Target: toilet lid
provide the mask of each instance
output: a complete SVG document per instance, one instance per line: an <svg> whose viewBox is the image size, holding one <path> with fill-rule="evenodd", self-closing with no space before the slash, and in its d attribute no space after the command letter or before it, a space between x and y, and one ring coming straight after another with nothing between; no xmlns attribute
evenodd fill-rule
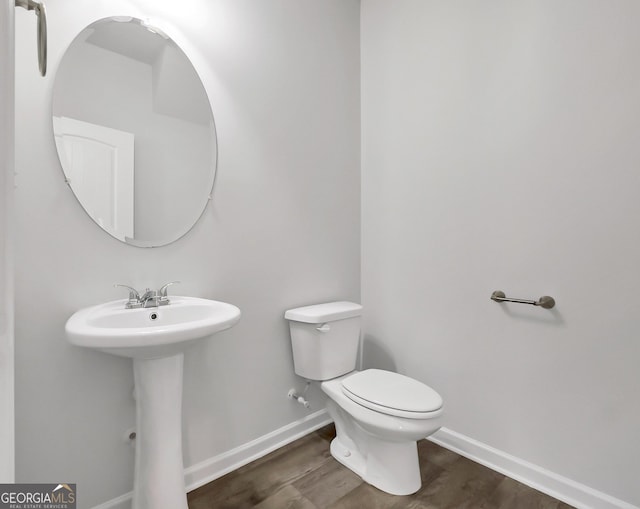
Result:
<svg viewBox="0 0 640 509"><path fill-rule="evenodd" d="M427 414L440 409L444 403L441 396L435 391L421 382L400 374L376 369L369 369L345 378L342 382L343 393L353 401L366 407L390 415L412 418L425 418Z"/></svg>

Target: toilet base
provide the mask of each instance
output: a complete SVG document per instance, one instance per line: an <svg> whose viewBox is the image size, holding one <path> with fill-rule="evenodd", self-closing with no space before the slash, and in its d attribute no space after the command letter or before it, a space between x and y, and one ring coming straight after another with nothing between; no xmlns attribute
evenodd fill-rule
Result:
<svg viewBox="0 0 640 509"><path fill-rule="evenodd" d="M362 428L332 400L327 400L327 408L335 423L337 436L331 441L330 452L335 459L358 475L366 482L385 492L395 495L408 495L417 492L421 486L421 480L416 441L390 441L370 433Z"/></svg>
<svg viewBox="0 0 640 509"><path fill-rule="evenodd" d="M356 449L350 448L343 445L338 437L335 437L330 444L330 450L331 454L336 460L355 473L364 480L366 468L366 461L362 454Z"/></svg>
<svg viewBox="0 0 640 509"><path fill-rule="evenodd" d="M366 482L387 493L394 495L409 495L418 491L421 486L420 471L419 467L416 442L397 443L384 443L376 440L377 444L367 444L372 447L366 455L356 448L346 447L337 436L331 441L330 452L335 459L358 475Z"/></svg>

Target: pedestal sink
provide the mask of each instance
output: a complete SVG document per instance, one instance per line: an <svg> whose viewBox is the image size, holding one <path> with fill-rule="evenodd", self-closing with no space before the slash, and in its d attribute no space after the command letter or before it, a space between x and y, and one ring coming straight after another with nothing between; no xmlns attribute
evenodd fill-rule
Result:
<svg viewBox="0 0 640 509"><path fill-rule="evenodd" d="M133 358L134 366L137 424L133 509L187 509L182 452L182 391L184 350L196 341L233 326L240 319L240 310L235 306L222 302L199 298L172 296L169 305L149 308L125 309L126 299L78 310L66 323L67 339L74 345L95 349L115 355Z"/></svg>

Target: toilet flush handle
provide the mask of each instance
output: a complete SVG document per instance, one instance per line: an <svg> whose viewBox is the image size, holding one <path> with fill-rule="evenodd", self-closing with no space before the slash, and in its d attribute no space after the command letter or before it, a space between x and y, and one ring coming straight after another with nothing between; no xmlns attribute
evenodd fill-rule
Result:
<svg viewBox="0 0 640 509"><path fill-rule="evenodd" d="M328 332L330 329L330 325L326 323L322 323L324 324L319 324L316 328L317 331L322 332Z"/></svg>

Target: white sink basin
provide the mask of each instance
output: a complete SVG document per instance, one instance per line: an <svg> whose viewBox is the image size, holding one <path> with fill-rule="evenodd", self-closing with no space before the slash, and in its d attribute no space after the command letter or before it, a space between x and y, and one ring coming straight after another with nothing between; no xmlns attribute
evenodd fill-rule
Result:
<svg viewBox="0 0 640 509"><path fill-rule="evenodd" d="M134 358L149 359L172 356L182 351L195 341L231 327L238 322L241 312L236 306L222 302L200 298L173 296L169 305L151 308L125 309L126 300L119 300L79 310L66 322L66 331L68 339L74 345L95 349L116 355Z"/></svg>

